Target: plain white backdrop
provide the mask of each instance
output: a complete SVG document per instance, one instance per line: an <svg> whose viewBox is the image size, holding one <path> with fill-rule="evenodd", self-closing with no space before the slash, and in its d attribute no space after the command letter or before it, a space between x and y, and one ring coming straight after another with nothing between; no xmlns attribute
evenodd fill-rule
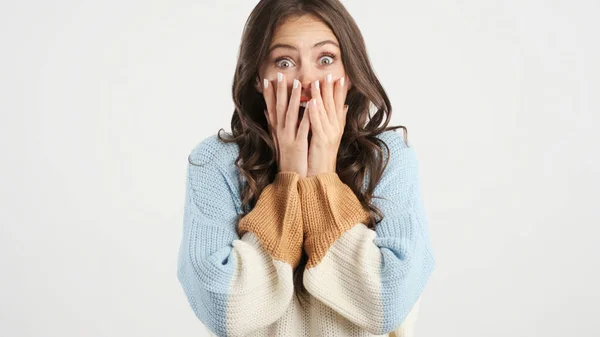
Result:
<svg viewBox="0 0 600 337"><path fill-rule="evenodd" d="M257 1L2 1L0 8L0 146L3 158L0 167L0 335L14 337L61 336L204 336L203 327L194 315L176 278L176 263L181 236L187 155L198 142L222 128L228 131L232 110L231 85L243 24ZM392 125L404 124L419 158L430 231L438 265L423 296L417 336L503 337L508 336L600 336L599 192L600 46L598 42L600 5L597 1L411 1L345 0L345 4L363 32L372 64L391 100L393 109Z"/></svg>

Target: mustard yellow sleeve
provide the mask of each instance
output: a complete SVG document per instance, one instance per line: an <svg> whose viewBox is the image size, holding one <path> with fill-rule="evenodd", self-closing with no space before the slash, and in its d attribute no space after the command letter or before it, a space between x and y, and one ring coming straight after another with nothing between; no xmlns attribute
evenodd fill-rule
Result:
<svg viewBox="0 0 600 337"><path fill-rule="evenodd" d="M289 263L294 269L298 264L302 253L303 233L303 227L298 189L299 174L295 172L279 172L272 183L266 186L261 193L254 208L239 221L238 234L241 238L247 232L253 232L265 250L269 252L274 259Z"/></svg>
<svg viewBox="0 0 600 337"><path fill-rule="evenodd" d="M303 229L305 238L304 247L309 257L307 268L317 265L325 255L329 248L343 233L359 223L369 221L369 215L349 186L343 183L335 172L327 172L299 180L299 191L303 221Z"/></svg>

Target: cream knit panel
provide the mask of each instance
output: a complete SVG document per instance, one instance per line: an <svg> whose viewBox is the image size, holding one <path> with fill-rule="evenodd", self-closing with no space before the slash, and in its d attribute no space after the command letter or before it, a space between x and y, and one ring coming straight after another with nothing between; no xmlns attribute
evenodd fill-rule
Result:
<svg viewBox="0 0 600 337"><path fill-rule="evenodd" d="M229 336L246 336L256 330L272 324L279 319L288 309L294 290L292 276L292 268L290 264L274 259L267 250L263 248L259 240L253 232L247 232L241 239L234 241L232 253L237 261L237 266L229 288L227 311L227 330Z"/></svg>

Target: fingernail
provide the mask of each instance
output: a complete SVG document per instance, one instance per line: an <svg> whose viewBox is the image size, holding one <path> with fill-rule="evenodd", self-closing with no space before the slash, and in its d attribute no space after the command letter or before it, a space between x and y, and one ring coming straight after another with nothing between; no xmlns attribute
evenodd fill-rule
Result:
<svg viewBox="0 0 600 337"><path fill-rule="evenodd" d="M306 105L306 108L304 109L309 109L310 101L308 101Z"/></svg>
<svg viewBox="0 0 600 337"><path fill-rule="evenodd" d="M279 72L278 71L277 76L278 82L281 82L283 79L283 74Z"/></svg>
<svg viewBox="0 0 600 337"><path fill-rule="evenodd" d="M318 90L320 88L319 84L319 80L316 80L315 82L315 86Z"/></svg>
<svg viewBox="0 0 600 337"><path fill-rule="evenodd" d="M269 81L265 78L263 82L263 85L265 89L269 86L268 85Z"/></svg>
<svg viewBox="0 0 600 337"><path fill-rule="evenodd" d="M326 81L329 83L331 83L332 79L332 74L328 74L326 77Z"/></svg>
<svg viewBox="0 0 600 337"><path fill-rule="evenodd" d="M344 83L345 77L343 77L340 79L340 83L343 87L344 85Z"/></svg>
<svg viewBox="0 0 600 337"><path fill-rule="evenodd" d="M296 79L294 79L293 85L293 89L294 89L298 88L299 84L299 81Z"/></svg>

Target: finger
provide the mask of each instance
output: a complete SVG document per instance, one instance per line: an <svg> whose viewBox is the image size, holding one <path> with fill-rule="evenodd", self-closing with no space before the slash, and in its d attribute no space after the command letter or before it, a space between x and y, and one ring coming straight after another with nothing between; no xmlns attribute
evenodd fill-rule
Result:
<svg viewBox="0 0 600 337"><path fill-rule="evenodd" d="M264 110L265 117L267 118L268 126L268 130L271 137L273 141L275 149L275 157L277 163L278 161L278 143L275 128L274 128L269 120L269 114L267 110Z"/></svg>
<svg viewBox="0 0 600 337"><path fill-rule="evenodd" d="M284 128L285 119L285 115L287 108L288 104L287 95L287 84L285 76L281 73L277 73L276 103L277 119L278 122L277 127L279 131Z"/></svg>
<svg viewBox="0 0 600 337"><path fill-rule="evenodd" d="M317 118L319 119L321 132L325 135L329 135L331 131L331 125L326 108L325 108L323 99L321 91L322 90L320 81L314 81L315 89L311 88L311 91L313 99L316 99L316 105L318 105L318 112Z"/></svg>
<svg viewBox="0 0 600 337"><path fill-rule="evenodd" d="M267 109L266 112L267 122L268 120L270 128L274 128L277 124L276 117L277 117L276 112L275 99L272 82L265 78L263 81L263 95Z"/></svg>
<svg viewBox="0 0 600 337"><path fill-rule="evenodd" d="M336 121L338 111L341 111L336 109L335 101L333 96L334 90L333 82L332 78L332 74L328 74L325 78L324 84L322 87L322 96L323 104L330 122Z"/></svg>
<svg viewBox="0 0 600 337"><path fill-rule="evenodd" d="M313 132L313 134L321 136L323 136L323 132L322 121L320 117L322 113L317 105L318 105L318 101L314 98L310 101L308 108L310 115L310 122Z"/></svg>
<svg viewBox="0 0 600 337"><path fill-rule="evenodd" d="M272 133L272 130L269 114L267 109L266 109L262 112L264 112L265 120L266 118L269 133L273 134Z"/></svg>
<svg viewBox="0 0 600 337"><path fill-rule="evenodd" d="M310 127L310 114L308 110L309 109L310 105L310 102L309 102L306 109L308 109L305 112L298 128L297 139L300 139L307 140Z"/></svg>
<svg viewBox="0 0 600 337"><path fill-rule="evenodd" d="M346 87L345 78L343 77L336 81L334 91L334 98L336 110L342 112L344 109L345 101L347 92ZM343 121L341 114L338 114L338 119L340 123Z"/></svg>
<svg viewBox="0 0 600 337"><path fill-rule="evenodd" d="M319 80L317 80L311 84L311 93L312 99L316 100L318 105L319 111L320 113L324 113L327 114L327 112L326 112L321 94L321 89L320 87L321 85Z"/></svg>
<svg viewBox="0 0 600 337"><path fill-rule="evenodd" d="M311 115L311 124L319 123L319 127L321 131L325 134L329 134L330 124L327 111L323 105L323 100L321 96L320 82L317 80L311 84L311 93L313 101L315 104L314 110L318 113L314 117L314 119Z"/></svg>
<svg viewBox="0 0 600 337"><path fill-rule="evenodd" d="M273 116L274 118L275 114L269 113L268 108L264 110L264 114L266 119L268 123L269 131L274 130Z"/></svg>
<svg viewBox="0 0 600 337"><path fill-rule="evenodd" d="M292 91L286 115L286 120L285 125L287 125L296 132L296 127L298 120L300 100L301 93L301 89L299 85L299 81L296 79L294 79L292 89Z"/></svg>
<svg viewBox="0 0 600 337"><path fill-rule="evenodd" d="M264 112L265 117L267 120L268 129L269 133L275 142L276 142L276 132L275 128L270 120L269 112L265 109Z"/></svg>

